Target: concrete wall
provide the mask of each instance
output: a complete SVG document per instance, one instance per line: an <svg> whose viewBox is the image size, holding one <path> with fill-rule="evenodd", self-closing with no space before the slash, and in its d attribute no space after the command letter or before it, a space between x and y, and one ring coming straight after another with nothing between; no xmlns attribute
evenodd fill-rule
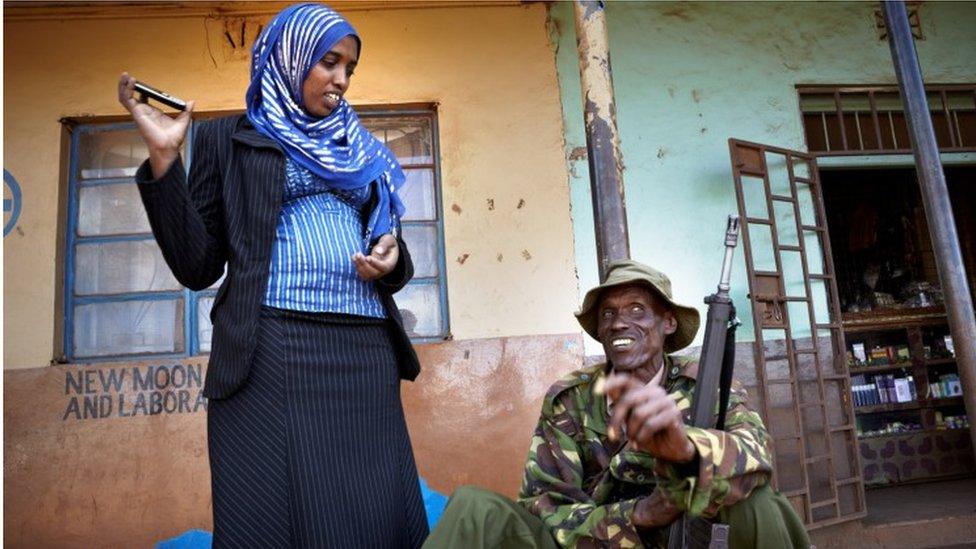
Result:
<svg viewBox="0 0 976 549"><path fill-rule="evenodd" d="M715 290L722 258L722 236L726 215L736 211L727 140L731 137L805 151L796 84L895 84L888 43L879 39L874 26L873 3L757 2L707 3L609 2L607 12L618 125L621 137L632 256L665 270L675 282L676 299L703 309L702 297ZM566 135L566 156L571 175L572 212L581 292L593 285L597 277L593 226L572 4L556 2L551 9L551 38L556 49ZM920 14L925 39L916 43L926 81L937 83L972 82L976 71L976 3L924 3ZM747 283L741 245L733 274L733 297L737 303L746 303ZM744 322L739 340L754 339L750 311L740 306L739 313ZM596 352L596 346L588 341L588 353Z"/></svg>
<svg viewBox="0 0 976 549"><path fill-rule="evenodd" d="M74 365L5 371L4 382L4 546L13 548L80 547L118 548L147 547L192 528L212 531L209 469L206 438L206 402L200 394L202 377L206 371L205 356L186 360L94 365ZM520 484L524 462L542 398L551 381L582 362L582 341L575 335L481 339L419 346L418 353L425 371L416 383L403 384L403 398L419 472L433 490L449 494L459 485L474 484L514 496Z"/></svg>
<svg viewBox="0 0 976 549"><path fill-rule="evenodd" d="M363 56L347 98L355 104L433 102L438 103L450 318L454 339L579 332L571 314L576 305L576 284L557 79L546 31L545 5L474 8L350 10L349 17L364 39ZM19 223L4 241L4 368L33 368L49 363L55 344L55 297L61 290L55 264L58 242L59 176L64 168L60 154L61 118L75 116L118 116L125 113L115 99L116 78L124 70L186 99L196 99L198 112L241 109L248 78L248 49L232 51L224 35L225 19L188 17L9 20L4 21L4 168L11 172L23 188L23 207ZM253 30L267 15L251 20Z"/></svg>

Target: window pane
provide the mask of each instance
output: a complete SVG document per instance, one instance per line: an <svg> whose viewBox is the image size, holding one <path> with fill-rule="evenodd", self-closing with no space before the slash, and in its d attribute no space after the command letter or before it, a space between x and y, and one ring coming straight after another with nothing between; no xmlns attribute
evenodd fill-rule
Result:
<svg viewBox="0 0 976 549"><path fill-rule="evenodd" d="M431 140L431 128L430 119L425 117L377 117L364 119L363 123L371 133L386 144L395 154L400 162L405 165L420 164L429 164L433 162Z"/></svg>
<svg viewBox="0 0 976 549"><path fill-rule="evenodd" d="M415 270L414 277L437 277L439 257L436 226L426 225L421 226L411 225L403 227L402 237L408 246Z"/></svg>
<svg viewBox="0 0 976 549"><path fill-rule="evenodd" d="M779 245L790 245L794 246L799 245L796 214L792 204L776 200L773 204L774 213L776 217L777 236Z"/></svg>
<svg viewBox="0 0 976 549"><path fill-rule="evenodd" d="M199 297L197 303L197 313L198 333L199 351L203 353L211 351L211 344L213 328L210 319L210 313L215 297Z"/></svg>
<svg viewBox="0 0 976 549"><path fill-rule="evenodd" d="M175 353L184 351L183 332L183 299L174 300L111 302L79 305L74 308L74 340L73 357L83 357L148 353Z"/></svg>
<svg viewBox="0 0 976 549"><path fill-rule="evenodd" d="M437 336L442 335L442 329L439 288L437 284L410 284L396 294L395 298L400 310L408 336L413 337Z"/></svg>
<svg viewBox="0 0 976 549"><path fill-rule="evenodd" d="M436 220L434 185L432 170L426 169L405 169L406 183L399 189L399 194L406 208L406 212L403 218L405 220Z"/></svg>
<svg viewBox="0 0 976 549"><path fill-rule="evenodd" d="M747 227L751 243L753 268L756 270L769 271L777 271L775 252L773 248L771 227L766 225L749 223Z"/></svg>
<svg viewBox="0 0 976 549"><path fill-rule="evenodd" d="M764 179L758 177L742 175L741 178L744 203L747 216L762 219L770 219L769 210L767 205Z"/></svg>
<svg viewBox="0 0 976 549"><path fill-rule="evenodd" d="M814 196L814 191L809 184L797 182L797 189L798 208L800 212L800 219L802 224L809 225L817 225L816 208Z"/></svg>
<svg viewBox="0 0 976 549"><path fill-rule="evenodd" d="M79 199L78 235L83 236L149 233L151 229L135 184L126 183L80 188Z"/></svg>
<svg viewBox="0 0 976 549"><path fill-rule="evenodd" d="M138 167L149 155L145 144L135 129L128 130L82 133L79 138L79 172L82 179L133 177Z"/></svg>
<svg viewBox="0 0 976 549"><path fill-rule="evenodd" d="M143 240L92 244L81 244L76 247L75 274L75 295L109 294L146 291L175 290L181 287L172 274L154 240Z"/></svg>
<svg viewBox="0 0 976 549"><path fill-rule="evenodd" d="M781 154L767 151L765 155L766 161L766 167L771 193L776 195L791 196L791 191L790 180L785 156Z"/></svg>

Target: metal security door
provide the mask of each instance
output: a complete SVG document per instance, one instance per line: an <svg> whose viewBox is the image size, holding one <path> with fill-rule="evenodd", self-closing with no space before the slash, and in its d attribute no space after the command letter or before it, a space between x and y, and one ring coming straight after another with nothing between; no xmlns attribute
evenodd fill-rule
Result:
<svg viewBox="0 0 976 549"><path fill-rule="evenodd" d="M755 336L754 353L760 408L773 438L775 463L774 484L786 496L809 527L820 527L866 516L864 491L857 451L856 425L853 412L838 296L815 157L805 153L731 139L730 150L747 267Z"/></svg>

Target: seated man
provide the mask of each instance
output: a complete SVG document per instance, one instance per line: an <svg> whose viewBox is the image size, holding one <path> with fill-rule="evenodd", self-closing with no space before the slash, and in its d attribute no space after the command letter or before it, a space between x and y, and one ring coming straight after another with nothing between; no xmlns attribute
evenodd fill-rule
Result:
<svg viewBox="0 0 976 549"><path fill-rule="evenodd" d="M670 280L662 273L632 260L611 264L605 283L589 291L577 316L584 330L603 344L608 362L574 372L553 385L544 399L541 416L532 439L518 504L487 490L465 487L458 489L424 547L667 547L669 525L684 512L698 516L713 517L730 526L730 547L809 548L807 532L787 501L768 487L771 470L770 439L759 415L749 407L740 384L732 384L725 431L687 427L698 364L693 360L665 355L691 344L700 324L698 310L672 301Z"/></svg>

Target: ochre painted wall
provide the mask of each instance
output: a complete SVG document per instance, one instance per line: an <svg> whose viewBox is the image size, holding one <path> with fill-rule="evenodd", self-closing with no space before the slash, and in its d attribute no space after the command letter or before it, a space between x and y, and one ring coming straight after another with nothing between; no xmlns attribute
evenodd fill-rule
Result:
<svg viewBox="0 0 976 549"><path fill-rule="evenodd" d="M362 59L347 97L355 104L434 102L438 104L450 317L454 339L579 332L571 314L576 305L576 277L555 59L547 39L545 5L528 6L351 11L347 14L364 39ZM187 99L196 99L198 112L241 109L249 71L247 51L232 52L224 35L223 19L175 16L170 18L4 20L4 164L23 188L23 210L17 227L4 241L4 368L29 368L47 365L55 349L55 297L62 287L56 276L59 196L61 117L123 115L114 95L118 76L124 69L152 84Z"/></svg>
<svg viewBox="0 0 976 549"><path fill-rule="evenodd" d="M186 360L109 364L98 366L71 365L4 372L4 546L12 548L144 548L193 528L212 531L205 409L198 401L206 361L204 356ZM578 334L480 339L417 346L424 371L415 383L403 383L403 399L419 473L433 490L449 495L458 485L475 484L515 497L543 395L551 382L582 363L582 340Z"/></svg>
<svg viewBox="0 0 976 549"><path fill-rule="evenodd" d="M4 163L23 188L24 208L17 227L4 241L4 545L11 547L145 547L191 528L211 529L205 411L196 405L199 383L138 384L152 370L158 382L174 375L178 365L205 369L205 357L111 364L47 366L55 349L58 237L59 198L61 117L124 115L113 94L118 76L124 70L181 97L196 100L198 112L240 110L248 77L247 53L229 49L222 20L196 17L4 20ZM403 399L420 473L434 489L447 494L460 484L477 484L514 496L543 394L552 381L582 364L582 337L573 317L577 292L559 97L554 58L547 39L545 5L351 11L348 15L364 39L363 57L348 97L355 104L435 102L438 106L449 301L454 341L417 346L424 370L417 382L404 384ZM97 418L85 416L85 397L95 406ZM164 408L153 415L153 398Z"/></svg>

